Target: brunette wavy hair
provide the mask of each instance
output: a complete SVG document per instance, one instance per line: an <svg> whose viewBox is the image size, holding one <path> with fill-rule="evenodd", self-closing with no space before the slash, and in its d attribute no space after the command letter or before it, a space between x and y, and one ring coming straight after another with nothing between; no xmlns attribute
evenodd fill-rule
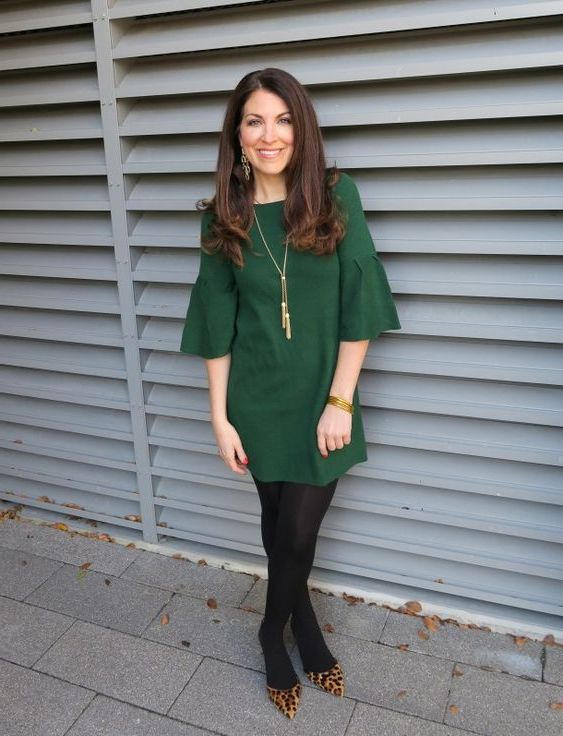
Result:
<svg viewBox="0 0 563 736"><path fill-rule="evenodd" d="M336 164L327 170L323 141L315 110L307 91L293 75L279 68L269 67L248 73L239 82L228 101L219 142L214 197L197 200L196 207L199 211L213 211L214 219L204 243L207 252L221 251L240 268L244 263L241 241L252 242L249 233L253 220L254 175L251 167L250 180L246 179L240 161L241 149L238 137L244 106L248 98L255 90L264 89L278 95L286 104L292 119L294 143L293 153L284 171L287 196L283 208L283 219L288 247L310 251L316 255L332 255L345 232L345 213L330 192L340 177Z"/></svg>

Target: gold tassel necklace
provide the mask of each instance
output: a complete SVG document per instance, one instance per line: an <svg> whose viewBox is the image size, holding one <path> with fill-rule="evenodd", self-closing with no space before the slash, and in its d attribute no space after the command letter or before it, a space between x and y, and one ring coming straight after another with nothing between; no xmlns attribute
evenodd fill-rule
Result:
<svg viewBox="0 0 563 736"><path fill-rule="evenodd" d="M254 209L254 215L262 240L280 275L281 281L281 321L282 329L285 329L285 334L287 339L291 339L291 334L290 315L288 310L286 274L286 264L288 247L288 243L286 242L283 268L283 272L279 267L272 254L265 239L257 217L255 207Z"/></svg>

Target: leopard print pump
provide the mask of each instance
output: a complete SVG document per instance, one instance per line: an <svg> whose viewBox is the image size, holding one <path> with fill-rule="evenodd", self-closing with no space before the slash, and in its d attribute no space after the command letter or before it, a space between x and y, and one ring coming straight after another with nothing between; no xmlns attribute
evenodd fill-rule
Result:
<svg viewBox="0 0 563 736"><path fill-rule="evenodd" d="M305 673L309 680L320 687L327 692L339 696L344 696L344 679L342 670L339 663L337 662L328 670L323 672L305 671Z"/></svg>
<svg viewBox="0 0 563 736"><path fill-rule="evenodd" d="M294 685L286 689L281 689L272 687L266 684L267 693L269 697L279 710L290 719L294 718L296 714L300 700L302 684L298 679ZM262 636L262 626L264 619L263 620L258 632L258 637L263 651L264 647Z"/></svg>
<svg viewBox="0 0 563 736"><path fill-rule="evenodd" d="M304 670L309 680L327 692L339 696L344 696L344 675L341 667L337 660L330 669L321 672L309 670ZM294 637L298 644L298 640L295 628L295 623L292 616L290 623L291 629Z"/></svg>
<svg viewBox="0 0 563 736"><path fill-rule="evenodd" d="M298 706L302 687L301 682L297 682L294 686L288 689L279 689L273 688L267 685L268 696L280 711L290 719L294 719Z"/></svg>

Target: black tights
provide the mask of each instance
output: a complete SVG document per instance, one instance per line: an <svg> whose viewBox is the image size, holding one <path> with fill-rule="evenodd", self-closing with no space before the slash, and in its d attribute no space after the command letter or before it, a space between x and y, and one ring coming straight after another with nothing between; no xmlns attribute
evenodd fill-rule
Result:
<svg viewBox="0 0 563 736"><path fill-rule="evenodd" d="M264 651L268 684L272 687L284 689L292 686L297 678L283 642L283 631L291 613L304 670L327 671L336 661L326 646L311 603L307 583L314 559L318 531L335 492L338 478L323 486L283 481L264 482L252 476L258 491L262 510L261 531L264 548L268 557L268 583L265 613L261 629L266 646Z"/></svg>

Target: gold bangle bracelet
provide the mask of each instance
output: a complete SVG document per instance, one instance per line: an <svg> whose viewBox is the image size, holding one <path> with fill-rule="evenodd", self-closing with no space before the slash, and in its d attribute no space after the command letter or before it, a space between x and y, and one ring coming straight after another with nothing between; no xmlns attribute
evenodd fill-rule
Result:
<svg viewBox="0 0 563 736"><path fill-rule="evenodd" d="M334 405L343 409L347 411L352 414L354 410L353 404L342 398L334 395L329 395L327 403Z"/></svg>

